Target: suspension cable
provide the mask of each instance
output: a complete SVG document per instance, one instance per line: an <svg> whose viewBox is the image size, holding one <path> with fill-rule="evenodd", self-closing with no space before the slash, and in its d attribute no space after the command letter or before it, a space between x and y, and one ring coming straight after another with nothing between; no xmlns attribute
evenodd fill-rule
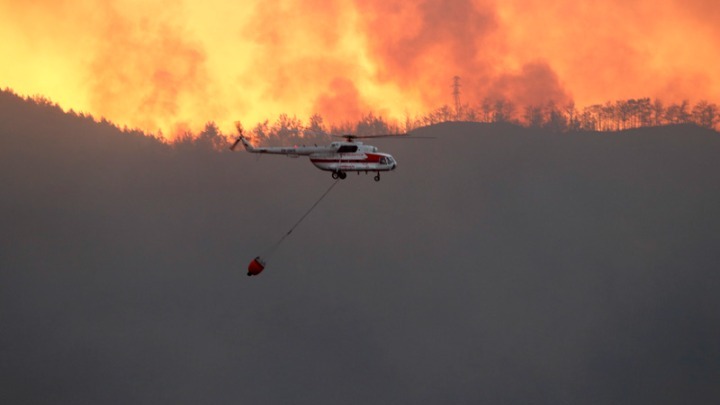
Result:
<svg viewBox="0 0 720 405"><path fill-rule="evenodd" d="M337 179L330 186L321 196L302 216L290 229L287 233L280 238L270 249L267 254L263 255L264 258L269 258L277 249L282 242L291 234L316 207L330 192L338 183L341 180Z"/></svg>

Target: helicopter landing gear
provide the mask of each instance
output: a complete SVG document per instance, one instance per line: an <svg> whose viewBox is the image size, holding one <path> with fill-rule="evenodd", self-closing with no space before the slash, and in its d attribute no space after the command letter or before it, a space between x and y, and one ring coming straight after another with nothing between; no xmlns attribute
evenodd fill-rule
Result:
<svg viewBox="0 0 720 405"><path fill-rule="evenodd" d="M375 177L374 175L374 180L377 182L381 181L380 180L380 175L379 171Z"/></svg>
<svg viewBox="0 0 720 405"><path fill-rule="evenodd" d="M345 172L339 171L335 171L333 172L332 173L332 178L335 179L344 179L348 176L347 175Z"/></svg>

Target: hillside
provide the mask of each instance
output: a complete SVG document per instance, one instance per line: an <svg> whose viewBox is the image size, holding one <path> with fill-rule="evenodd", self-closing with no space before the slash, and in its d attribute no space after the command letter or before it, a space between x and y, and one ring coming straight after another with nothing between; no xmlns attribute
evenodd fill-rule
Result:
<svg viewBox="0 0 720 405"><path fill-rule="evenodd" d="M0 397L3 403L348 403L532 403L635 404L708 403L720 395L720 276L717 269L720 258L720 137L714 132L682 126L609 133L555 134L502 125L450 123L419 129L416 134L438 138L414 141L377 140L372 143L394 155L400 167L375 184L371 176L351 175L337 187L277 251L260 277L245 277L247 262L279 239L331 183L331 177L304 160L215 151L202 145L175 148L53 109L6 97L0 100L0 320Z"/></svg>

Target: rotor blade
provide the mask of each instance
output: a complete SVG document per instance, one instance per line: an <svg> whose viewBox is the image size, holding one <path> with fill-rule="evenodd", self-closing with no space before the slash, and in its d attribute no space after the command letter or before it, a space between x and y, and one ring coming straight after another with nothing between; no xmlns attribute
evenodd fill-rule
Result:
<svg viewBox="0 0 720 405"><path fill-rule="evenodd" d="M345 135L333 135L336 137L345 138L349 140L356 139L381 138L409 139L435 139L435 137L425 136L417 136L411 135L407 133L401 133L399 134L388 134L366 135L353 135L349 134Z"/></svg>
<svg viewBox="0 0 720 405"><path fill-rule="evenodd" d="M235 141L230 148L231 151L234 151L237 146L241 141L244 135L243 134L243 127L240 121L236 121L235 124L237 130L239 135L238 137Z"/></svg>
<svg viewBox="0 0 720 405"><path fill-rule="evenodd" d="M398 134L386 134L364 135L347 134L339 135L334 135L335 137L346 138L377 138L382 137L403 136L407 136L407 134L405 133L402 133Z"/></svg>
<svg viewBox="0 0 720 405"><path fill-rule="evenodd" d="M388 138L403 139L436 139L436 137L432 136L425 136L405 135L401 135L399 136L387 136Z"/></svg>
<svg viewBox="0 0 720 405"><path fill-rule="evenodd" d="M235 142L234 142L230 148L231 151L234 151L237 145L241 142L241 137L237 138Z"/></svg>

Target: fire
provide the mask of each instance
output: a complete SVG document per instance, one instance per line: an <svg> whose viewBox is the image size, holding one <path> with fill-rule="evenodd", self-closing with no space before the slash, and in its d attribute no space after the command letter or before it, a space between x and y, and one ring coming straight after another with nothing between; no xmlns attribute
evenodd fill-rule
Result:
<svg viewBox="0 0 720 405"><path fill-rule="evenodd" d="M720 44L720 5L706 0L655 0L588 2L564 0L427 0L412 2L396 0L302 0L229 2L225 1L181 2L118 0L104 2L41 0L22 1L0 0L0 85L26 95L43 94L66 108L106 118L117 123L168 136L201 129L207 121L216 121L222 130L231 133L234 121L259 122L286 113L306 118L318 112L328 122L356 121L368 112L401 122L406 114L420 114L452 102L452 76L462 77L462 103L477 107L487 98L503 98L520 105L575 102L579 106L626 98L655 97L671 102L683 100L720 102L720 55L716 52Z"/></svg>

